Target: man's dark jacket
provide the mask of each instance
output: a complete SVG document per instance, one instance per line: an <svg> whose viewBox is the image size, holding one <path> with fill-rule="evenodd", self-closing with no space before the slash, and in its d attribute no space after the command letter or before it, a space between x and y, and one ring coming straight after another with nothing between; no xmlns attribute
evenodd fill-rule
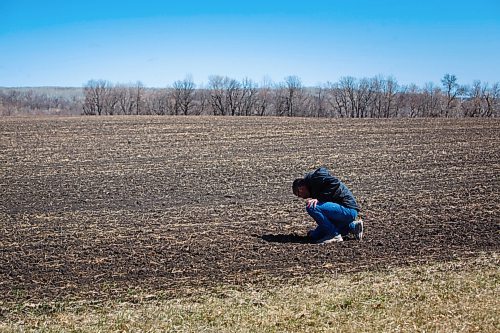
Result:
<svg viewBox="0 0 500 333"><path fill-rule="evenodd" d="M349 189L337 178L329 174L328 169L322 167L305 175L304 180L305 184L309 190L311 197L321 202L331 202L339 204L345 207L351 208L359 211L359 208L353 195Z"/></svg>

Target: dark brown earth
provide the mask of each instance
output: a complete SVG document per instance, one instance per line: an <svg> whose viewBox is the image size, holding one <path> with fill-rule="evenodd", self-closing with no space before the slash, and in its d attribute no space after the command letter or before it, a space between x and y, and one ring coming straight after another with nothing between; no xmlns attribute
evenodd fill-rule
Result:
<svg viewBox="0 0 500 333"><path fill-rule="evenodd" d="M85 118L0 118L0 293L3 304L71 299L99 300L130 295L139 290L152 294L183 295L197 288L229 284L240 285L270 281L275 283L319 274L384 269L402 265L453 260L499 251L500 175L500 119L334 120L292 118L138 117L89 117ZM292 196L291 185L292 180L319 166L326 166L349 186L360 203L366 225L364 242L352 240L325 246L305 244L304 234L315 224L306 214L304 201Z"/></svg>

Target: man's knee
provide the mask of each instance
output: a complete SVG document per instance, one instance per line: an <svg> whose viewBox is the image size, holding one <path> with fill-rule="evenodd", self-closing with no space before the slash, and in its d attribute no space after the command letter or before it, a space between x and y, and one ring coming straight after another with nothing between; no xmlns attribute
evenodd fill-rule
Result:
<svg viewBox="0 0 500 333"><path fill-rule="evenodd" d="M318 204L314 205L306 205L306 209L307 213L312 214L316 213L314 212L319 212L320 210L320 208Z"/></svg>

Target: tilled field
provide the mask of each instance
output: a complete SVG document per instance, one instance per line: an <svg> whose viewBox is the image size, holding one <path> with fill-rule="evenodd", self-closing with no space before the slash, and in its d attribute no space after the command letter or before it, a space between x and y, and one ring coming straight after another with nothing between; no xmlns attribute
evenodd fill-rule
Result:
<svg viewBox="0 0 500 333"><path fill-rule="evenodd" d="M112 297L126 298L138 293L182 295L202 287L211 287L223 284L272 283L319 274L368 270L441 260L452 260L499 251L500 175L500 119L338 120L287 118L159 117L87 117L83 118L0 118L0 305L68 299L100 300ZM325 166L349 186L360 203L366 225L364 242L351 241L323 246L304 243L304 234L315 224L306 214L304 201L293 196L291 186L292 180L319 166Z"/></svg>

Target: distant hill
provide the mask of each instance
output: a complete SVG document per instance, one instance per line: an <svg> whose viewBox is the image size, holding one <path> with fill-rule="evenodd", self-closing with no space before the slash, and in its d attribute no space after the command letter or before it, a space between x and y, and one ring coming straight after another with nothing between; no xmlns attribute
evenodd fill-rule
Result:
<svg viewBox="0 0 500 333"><path fill-rule="evenodd" d="M0 87L0 92L7 93L10 91L28 92L31 91L36 95L40 95L44 94L51 99L56 97L71 100L74 98L78 99L83 98L83 87L62 87L44 86L41 87Z"/></svg>
<svg viewBox="0 0 500 333"><path fill-rule="evenodd" d="M84 98L83 88L78 87L0 87L0 115L5 115L9 116L14 115L78 115L82 113L82 102Z"/></svg>

